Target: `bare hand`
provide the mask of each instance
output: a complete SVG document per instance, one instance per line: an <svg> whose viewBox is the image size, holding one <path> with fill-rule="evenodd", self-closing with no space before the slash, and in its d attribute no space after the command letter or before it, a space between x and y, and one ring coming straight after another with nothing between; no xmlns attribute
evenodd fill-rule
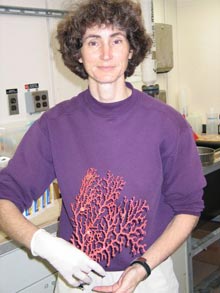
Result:
<svg viewBox="0 0 220 293"><path fill-rule="evenodd" d="M115 293L133 293L139 283L143 280L146 275L146 270L145 272L144 268L137 264L134 265L129 267L123 272L123 273L120 278L115 284L108 286L97 286L93 288L93 291L97 292L108 293L108 292Z"/></svg>

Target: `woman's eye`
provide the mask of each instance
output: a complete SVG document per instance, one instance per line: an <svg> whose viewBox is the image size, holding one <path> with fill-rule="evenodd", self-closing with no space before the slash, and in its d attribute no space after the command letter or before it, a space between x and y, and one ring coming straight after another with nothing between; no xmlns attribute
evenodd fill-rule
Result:
<svg viewBox="0 0 220 293"><path fill-rule="evenodd" d="M92 47L98 46L98 42L93 40L92 40L88 42L88 44L91 48Z"/></svg>
<svg viewBox="0 0 220 293"><path fill-rule="evenodd" d="M113 44L117 45L122 43L122 40L120 39L115 39L114 41L113 39Z"/></svg>

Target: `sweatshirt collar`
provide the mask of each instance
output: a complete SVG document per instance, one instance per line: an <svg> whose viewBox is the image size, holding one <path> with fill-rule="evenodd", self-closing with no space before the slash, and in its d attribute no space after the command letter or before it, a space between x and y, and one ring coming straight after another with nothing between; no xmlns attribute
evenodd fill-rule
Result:
<svg viewBox="0 0 220 293"><path fill-rule="evenodd" d="M101 102L97 100L92 96L90 91L89 88L85 91L84 99L86 104L90 110L99 115L104 116L115 116L120 115L126 112L132 108L135 102L134 94L133 93L134 89L132 85L130 83L126 82L126 86L130 88L132 91L131 95L127 98L121 101L114 102L110 103L107 103Z"/></svg>

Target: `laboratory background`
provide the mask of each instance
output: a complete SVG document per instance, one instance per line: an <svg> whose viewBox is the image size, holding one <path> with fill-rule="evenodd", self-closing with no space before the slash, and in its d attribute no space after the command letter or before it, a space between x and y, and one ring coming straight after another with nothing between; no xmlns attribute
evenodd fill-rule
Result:
<svg viewBox="0 0 220 293"><path fill-rule="evenodd" d="M204 192L205 208L198 225L188 239L173 256L175 269L180 285L180 293L207 292L220 293L220 148L220 0L135 0L141 3L146 28L153 40L153 46L151 52L128 80L137 88L166 103L180 112L191 126L207 182ZM46 111L58 103L72 97L87 88L87 82L82 80L67 69L61 59L56 38L56 25L67 11L71 0L0 0L0 169L5 167L15 151L18 144L30 125ZM27 251L12 241L0 231L0 292L5 293L21 292L26 293L53 292L56 274L53 268L44 262L33 259ZM37 202L33 202L32 208L23 212L25 216L51 233L56 233L61 203L58 184L54 181Z"/></svg>

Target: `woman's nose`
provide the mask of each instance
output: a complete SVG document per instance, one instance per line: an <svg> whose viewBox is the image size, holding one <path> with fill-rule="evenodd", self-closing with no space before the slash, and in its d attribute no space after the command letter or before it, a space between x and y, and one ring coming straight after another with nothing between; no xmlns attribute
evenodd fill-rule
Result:
<svg viewBox="0 0 220 293"><path fill-rule="evenodd" d="M112 49L110 45L108 44L103 44L101 48L101 57L103 60L107 60L112 58Z"/></svg>

